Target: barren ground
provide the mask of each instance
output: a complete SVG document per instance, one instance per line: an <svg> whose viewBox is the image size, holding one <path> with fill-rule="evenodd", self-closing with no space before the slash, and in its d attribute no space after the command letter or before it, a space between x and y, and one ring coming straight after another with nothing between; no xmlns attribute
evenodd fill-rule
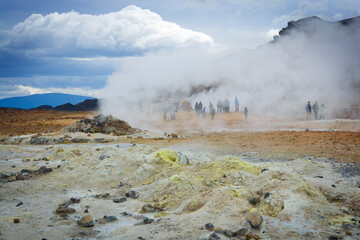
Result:
<svg viewBox="0 0 360 240"><path fill-rule="evenodd" d="M142 122L143 130L129 136L119 136L100 134L72 133L57 131L62 126L70 124L85 116L97 114L88 112L67 113L44 111L5 110L1 112L2 126L1 130L0 161L1 176L0 191L0 239L203 239L230 239L223 230L232 233L244 228L247 233L236 239L360 239L360 210L359 206L360 186L360 120L340 120L306 121L262 118L250 115L247 122L240 113L218 114L215 121L196 119L193 113L179 113L175 121L162 121L160 114ZM66 139L67 144L49 144L39 145L29 144L33 136L54 140ZM76 222L87 214L92 215L94 227L81 227ZM249 218L255 212L261 216L262 221L257 228L251 227ZM56 209L65 202L75 213L57 214ZM126 197L125 202L115 203L113 198L124 198L129 191L135 191L139 198ZM205 229L205 223L212 223L216 228L217 238L208 237L215 232ZM42 165L53 170L45 173L39 170ZM107 222L105 216L116 216L116 221ZM147 204L151 204L150 211L142 209ZM79 202L69 202L70 198L76 198ZM34 136L22 134L39 133Z"/></svg>

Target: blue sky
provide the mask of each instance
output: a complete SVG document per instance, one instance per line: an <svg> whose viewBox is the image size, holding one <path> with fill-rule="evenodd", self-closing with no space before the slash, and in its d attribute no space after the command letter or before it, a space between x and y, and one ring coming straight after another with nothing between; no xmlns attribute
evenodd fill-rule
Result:
<svg viewBox="0 0 360 240"><path fill-rule="evenodd" d="M0 98L19 96L37 93L58 92L101 97L103 88L108 78L115 70L119 70L127 59L140 58L147 54L189 46L204 46L210 49L232 49L253 48L269 41L274 33L286 26L288 21L315 15L330 21L334 21L360 15L360 0L354 0L241 0L170 0L166 1L154 0L132 1L106 0L102 1L88 0L65 0L61 1L29 0L0 0Z"/></svg>

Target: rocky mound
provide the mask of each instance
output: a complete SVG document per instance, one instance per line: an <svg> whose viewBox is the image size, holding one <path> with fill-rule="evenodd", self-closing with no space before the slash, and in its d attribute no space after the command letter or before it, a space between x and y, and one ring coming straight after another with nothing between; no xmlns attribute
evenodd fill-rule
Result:
<svg viewBox="0 0 360 240"><path fill-rule="evenodd" d="M107 116L99 115L92 118L83 119L63 129L68 132L74 132L97 133L101 133L108 134L112 133L116 135L126 135L134 133L135 131L127 122L115 118L110 115Z"/></svg>

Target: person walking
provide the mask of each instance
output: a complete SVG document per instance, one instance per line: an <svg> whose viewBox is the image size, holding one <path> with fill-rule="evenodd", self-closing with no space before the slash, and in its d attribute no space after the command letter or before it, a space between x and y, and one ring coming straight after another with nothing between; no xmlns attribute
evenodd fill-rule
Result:
<svg viewBox="0 0 360 240"><path fill-rule="evenodd" d="M235 98L235 111L239 111L239 102L236 96Z"/></svg>
<svg viewBox="0 0 360 240"><path fill-rule="evenodd" d="M202 112L202 119L206 119L206 111L205 107L203 107Z"/></svg>
<svg viewBox="0 0 360 240"><path fill-rule="evenodd" d="M245 107L244 112L245 120L247 120L248 116L248 111L247 107Z"/></svg>
<svg viewBox="0 0 360 240"><path fill-rule="evenodd" d="M210 110L211 119L214 120L215 112L215 108L214 108L212 103L210 102L209 108Z"/></svg>
<svg viewBox="0 0 360 240"><path fill-rule="evenodd" d="M311 105L309 100L305 108L307 117L306 118L307 121L310 121L311 119L311 114L312 110Z"/></svg>
<svg viewBox="0 0 360 240"><path fill-rule="evenodd" d="M317 100L314 105L312 107L314 114L316 120L318 120L318 114L319 108Z"/></svg>

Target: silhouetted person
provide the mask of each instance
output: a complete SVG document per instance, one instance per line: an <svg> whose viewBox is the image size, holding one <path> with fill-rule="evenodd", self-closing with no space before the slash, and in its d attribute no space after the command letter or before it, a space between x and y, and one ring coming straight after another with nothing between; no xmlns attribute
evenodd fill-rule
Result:
<svg viewBox="0 0 360 240"><path fill-rule="evenodd" d="M221 100L218 100L217 103L217 111L218 113L222 112L222 104Z"/></svg>
<svg viewBox="0 0 360 240"><path fill-rule="evenodd" d="M214 121L215 109L212 104L211 101L209 107L211 117L212 121L213 119Z"/></svg>
<svg viewBox="0 0 360 240"><path fill-rule="evenodd" d="M195 109L196 117L198 117L199 113L199 105L197 101L195 104Z"/></svg>
<svg viewBox="0 0 360 240"><path fill-rule="evenodd" d="M203 107L202 112L202 119L206 119L206 111L205 107Z"/></svg>
<svg viewBox="0 0 360 240"><path fill-rule="evenodd" d="M199 112L199 116L201 114L203 107L203 105L201 101L200 101L198 106Z"/></svg>
<svg viewBox="0 0 360 240"><path fill-rule="evenodd" d="M225 112L229 113L230 109L230 102L227 98L224 100L225 108L224 112Z"/></svg>
<svg viewBox="0 0 360 240"><path fill-rule="evenodd" d="M239 111L239 102L236 96L235 98L235 111Z"/></svg>
<svg viewBox="0 0 360 240"><path fill-rule="evenodd" d="M245 107L244 112L245 120L247 120L248 115L248 111L247 107Z"/></svg>
<svg viewBox="0 0 360 240"><path fill-rule="evenodd" d="M312 107L314 114L316 120L318 120L318 114L319 108L317 100L314 105Z"/></svg>
<svg viewBox="0 0 360 240"><path fill-rule="evenodd" d="M321 104L320 109L320 115L319 119L321 120L325 119L325 114L324 116L325 112L325 105L323 104Z"/></svg>
<svg viewBox="0 0 360 240"><path fill-rule="evenodd" d="M171 120L175 120L175 113L176 111L174 107L173 107L170 112Z"/></svg>
<svg viewBox="0 0 360 240"><path fill-rule="evenodd" d="M307 117L306 118L307 121L311 120L311 114L312 110L311 105L309 100L305 108Z"/></svg>

